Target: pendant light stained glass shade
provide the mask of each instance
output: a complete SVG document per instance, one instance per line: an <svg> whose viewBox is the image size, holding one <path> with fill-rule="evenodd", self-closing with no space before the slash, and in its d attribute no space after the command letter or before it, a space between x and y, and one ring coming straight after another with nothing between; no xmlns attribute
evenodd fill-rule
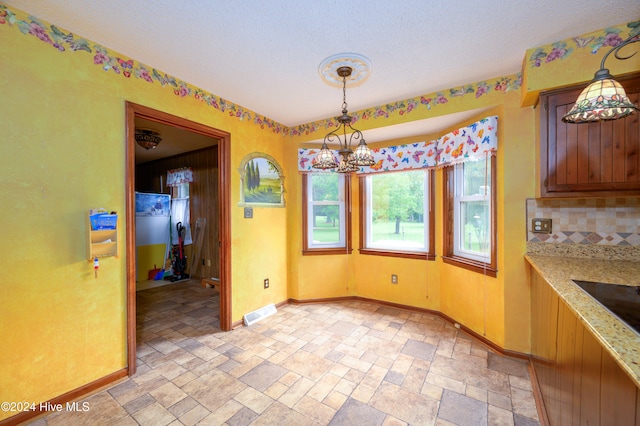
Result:
<svg viewBox="0 0 640 426"><path fill-rule="evenodd" d="M372 154L365 142L362 138L359 144L355 151L351 154L350 158L353 163L357 166L370 166L375 164L375 162Z"/></svg>
<svg viewBox="0 0 640 426"><path fill-rule="evenodd" d="M346 153L341 153L341 159L339 164L336 170L339 173L348 173L357 172L360 168L353 162L352 155L354 154Z"/></svg>
<svg viewBox="0 0 640 426"><path fill-rule="evenodd" d="M561 120L566 123L577 123L594 122L604 120L614 120L623 118L639 110L628 98L622 85L616 81L605 66L607 58L612 54L617 60L626 60L634 56L637 51L627 56L620 56L620 50L627 45L640 41L640 34L634 33L625 40L618 43L603 56L599 70L595 74L593 80L581 93L573 107Z"/></svg>
<svg viewBox="0 0 640 426"><path fill-rule="evenodd" d="M326 143L323 143L321 149L318 153L311 167L323 170L337 168L338 164L335 159L333 152L329 149Z"/></svg>
<svg viewBox="0 0 640 426"><path fill-rule="evenodd" d="M639 109L631 102L627 96L623 87L618 82L611 78L606 78L599 80L595 80L583 90L572 109L561 120L567 123L577 123L592 122L604 120L613 120L626 117Z"/></svg>

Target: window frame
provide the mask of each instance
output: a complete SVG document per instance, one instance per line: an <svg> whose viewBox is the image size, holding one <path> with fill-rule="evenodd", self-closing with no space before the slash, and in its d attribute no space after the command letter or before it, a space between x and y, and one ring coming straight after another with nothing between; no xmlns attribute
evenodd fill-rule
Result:
<svg viewBox="0 0 640 426"><path fill-rule="evenodd" d="M443 262L493 277L497 277L497 249L496 244L497 226L496 173L496 156L492 155L488 160L491 173L490 198L490 240L490 246L488 261L483 261L474 256L468 257L458 253L456 241L459 234L456 227L458 221L456 217L456 205L460 199L469 197L456 197L456 178L458 174L456 164L448 166L443 168Z"/></svg>
<svg viewBox="0 0 640 426"><path fill-rule="evenodd" d="M367 191L367 175L360 176L359 181L360 215L360 229L359 254L427 260L435 260L435 212L434 208L435 204L435 172L431 169L423 169L428 180L426 187L428 193L425 199L425 226L427 230L427 250L424 252L420 252L408 250L394 250L386 248L381 248L367 247L368 200ZM403 171L392 172L395 173L402 173Z"/></svg>
<svg viewBox="0 0 640 426"><path fill-rule="evenodd" d="M303 242L302 255L320 255L349 254L352 252L351 237L351 182L350 175L338 175L343 177L343 189L342 214L344 217L344 238L345 242L343 247L314 247L310 246L309 235L309 224L310 220L309 215L311 198L309 194L311 179L309 177L314 174L304 173L302 177L302 226Z"/></svg>

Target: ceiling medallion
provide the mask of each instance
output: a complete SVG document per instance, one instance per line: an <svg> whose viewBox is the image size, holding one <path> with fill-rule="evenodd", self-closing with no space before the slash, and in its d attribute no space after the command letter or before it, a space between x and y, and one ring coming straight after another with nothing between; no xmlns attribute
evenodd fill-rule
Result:
<svg viewBox="0 0 640 426"><path fill-rule="evenodd" d="M355 53L340 53L328 57L322 61L318 68L320 76L324 82L333 87L343 87L343 79L338 70L341 68L347 67L351 69L351 74L347 77L347 81L350 87L358 86L364 82L370 76L372 67L371 61L365 56Z"/></svg>

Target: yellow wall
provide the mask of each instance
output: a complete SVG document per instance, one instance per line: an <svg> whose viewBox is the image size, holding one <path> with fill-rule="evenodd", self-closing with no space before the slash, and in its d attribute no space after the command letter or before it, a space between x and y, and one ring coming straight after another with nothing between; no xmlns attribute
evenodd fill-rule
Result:
<svg viewBox="0 0 640 426"><path fill-rule="evenodd" d="M286 208L255 208L253 220L243 220L243 208L237 207L240 197L238 168L244 156L254 151L266 152L284 165L285 146L283 133L232 116L191 97L177 97L172 89L131 76L127 78L93 64L92 55L86 52L62 52L6 23L0 25L0 119L2 126L0 165L0 197L3 247L0 259L0 329L3 349L0 353L0 401L45 401L122 369L126 366L126 249L121 245L119 258L101 258L98 278L94 279L93 264L86 260L87 233L84 215L90 208L101 207L125 213L125 100L137 103L229 132L231 136L231 221L232 243L233 321L241 320L243 314L269 303L277 303L287 298L286 241ZM18 19L27 20L28 14L12 9ZM269 290L262 289L262 280L269 277L271 285ZM125 228L119 231L119 242L125 241ZM13 413L2 412L0 419L8 417Z"/></svg>
<svg viewBox="0 0 640 426"><path fill-rule="evenodd" d="M331 265L330 277L343 285L331 287L331 296L346 296L354 294L362 297L439 311L502 347L519 352L529 352L529 296L523 259L526 248L524 199L534 197L535 149L534 143L535 115L533 108L520 108L520 91L514 90L503 93L495 92L483 97L468 96L451 98L446 105L446 112L480 109L479 113L465 122L442 131L443 134L490 115L498 115L497 192L497 236L498 276L494 278L442 263L442 233L442 170L435 170L435 240L437 260L429 261L359 254L357 249L359 238L359 212L358 179L353 177L353 245L355 249L351 256L337 255L330 261L324 256L301 256L301 231L293 232L290 244L297 247L289 256L297 256L297 260L291 262L290 277L298 281L290 285L290 297L303 299L309 294L321 297L317 292L330 290L325 287L327 265ZM441 135L426 134L421 136L377 144L389 146L434 139ZM300 207L290 220L294 230L301 229L302 211ZM398 285L391 284L391 274L398 274ZM298 175L296 193L301 192L301 179ZM339 266L334 263L334 259L340 260Z"/></svg>
<svg viewBox="0 0 640 426"><path fill-rule="evenodd" d="M449 96L449 103L407 112L391 108L388 119L363 119L358 128L365 129L479 108L499 116L498 182L498 278L491 278L441 263L363 255L358 254L358 179L353 176L353 255L302 256L301 176L297 173L296 147L327 132L320 124L301 137L273 122L263 127L252 122L256 115L248 111L246 120L212 107L193 96L179 97L170 88L132 76L128 78L93 64L87 52L62 52L6 23L0 25L0 118L2 125L0 215L4 242L0 264L0 329L3 349L0 353L0 401L45 401L126 367L126 281L125 248L121 246L120 257L102 259L98 280L94 278L92 264L86 260L85 211L96 207L125 212L125 101L138 103L231 133L231 199L232 321L240 320L243 314L270 303L293 299L312 299L353 295L440 311L506 349L529 352L529 297L523 257L525 246L524 199L535 196L536 112L531 106L529 88L506 91L491 90L483 96ZM269 154L284 168L286 208L254 208L254 219L244 219L240 201L240 181L237 169L245 155L257 151ZM584 80L584 76L568 76L555 64L531 71L524 69L523 81L537 82L534 91ZM436 173L436 255L442 252L441 170ZM564 59L566 66L592 68L593 58L580 54ZM389 284L392 272L399 275L399 285ZM28 20L28 14L12 9L19 19ZM263 278L270 278L271 289L263 290ZM124 242L126 229L120 229L119 240ZM0 413L1 420L12 413Z"/></svg>
<svg viewBox="0 0 640 426"><path fill-rule="evenodd" d="M597 69L604 54L611 48L606 41L614 33L624 40L636 26L631 24L605 29L549 45L529 49L523 58L522 85L515 90L498 90L499 86L512 88L519 75L504 76L483 82L478 82L352 113L358 120L356 127L362 130L439 116L462 111L481 110L477 118L492 115L499 116L497 167L497 244L498 276L493 278L445 264L438 258L433 262L360 255L357 251L359 236L357 222L358 188L356 178L353 186L354 225L353 238L355 250L351 260L342 261L341 269L331 271L331 278L347 284L342 295L355 295L440 311L505 349L528 353L530 346L530 303L523 256L526 246L525 200L536 196L537 166L538 113L535 109L539 92L589 81ZM323 268L316 266L318 261L302 256L299 248L290 252L290 256L298 256L290 264L290 296L312 294L322 287L323 278L312 278ZM298 127L291 139L296 146L302 147L304 142L318 139L327 133L330 118ZM436 255L442 255L442 175L442 171L436 171ZM615 76L640 71L640 57L626 61L608 60L607 66ZM531 58L537 51L549 56L554 48L565 48L564 57L536 64ZM386 146L434 139L437 135L426 134L409 140L385 142ZM301 227L301 211L288 213L294 229ZM429 109L421 106L422 101L435 99L441 95L448 99L446 103L431 102ZM399 285L390 284L390 274L399 274ZM300 237L294 231L290 245L298 244ZM488 87L489 91L477 97L479 87ZM476 119L471 119L441 133L466 125ZM295 168L295 158L289 158L289 167ZM384 120L377 119L379 113L389 116Z"/></svg>
<svg viewBox="0 0 640 426"><path fill-rule="evenodd" d="M149 271L156 269L163 269L165 265L163 261L166 251L166 244L151 244L153 245L137 246L136 249L136 281L140 281L149 280ZM191 254L186 254L189 259Z"/></svg>

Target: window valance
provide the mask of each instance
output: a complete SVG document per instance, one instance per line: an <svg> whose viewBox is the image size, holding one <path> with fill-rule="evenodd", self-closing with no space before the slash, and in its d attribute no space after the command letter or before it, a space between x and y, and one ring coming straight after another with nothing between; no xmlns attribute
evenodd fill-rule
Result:
<svg viewBox="0 0 640 426"><path fill-rule="evenodd" d="M468 126L453 131L435 140L425 142L371 149L375 162L373 166L363 167L356 173L361 174L428 168L437 168L460 162L483 159L488 155L493 155L497 149L497 116L491 116L480 120ZM321 172L312 167L312 163L319 149L298 149L298 172ZM338 151L334 150L334 157L339 158Z"/></svg>
<svg viewBox="0 0 640 426"><path fill-rule="evenodd" d="M167 170L167 181L166 185L170 187L177 186L184 183L189 183L193 182L193 173L191 168L181 168L179 169Z"/></svg>

